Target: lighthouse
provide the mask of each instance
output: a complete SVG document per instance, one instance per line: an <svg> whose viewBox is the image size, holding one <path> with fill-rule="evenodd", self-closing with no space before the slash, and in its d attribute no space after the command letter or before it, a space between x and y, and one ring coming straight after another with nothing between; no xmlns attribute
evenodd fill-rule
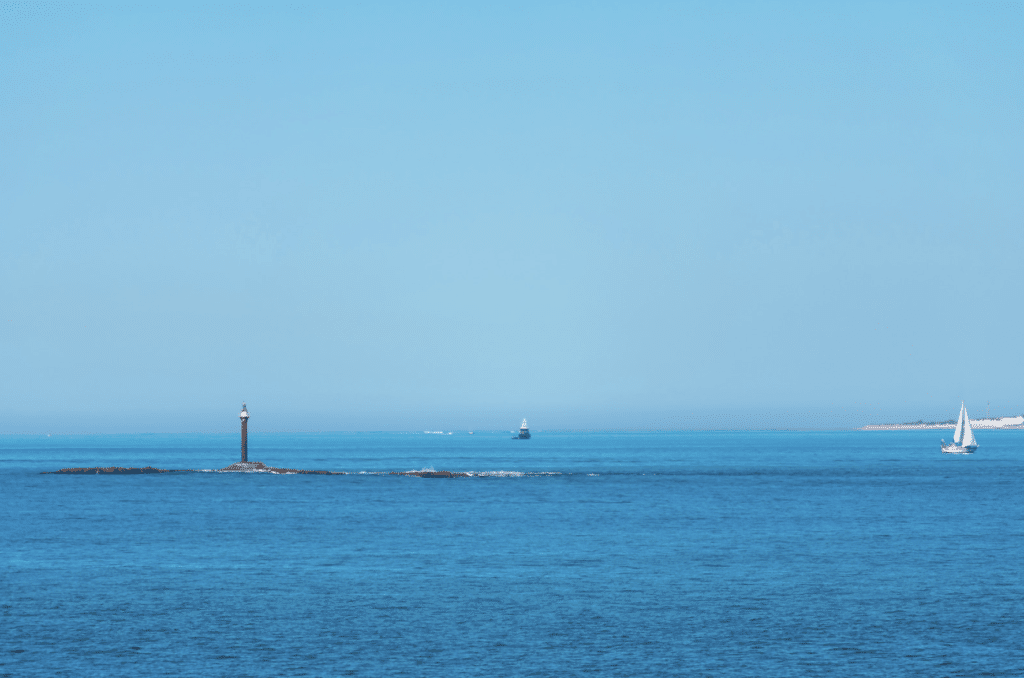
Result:
<svg viewBox="0 0 1024 678"><path fill-rule="evenodd" d="M232 464L220 470L224 472L261 472L269 470L262 462L251 462L248 460L247 437L247 428L248 420L250 416L245 403L243 403L239 416L241 424L241 460Z"/></svg>
<svg viewBox="0 0 1024 678"><path fill-rule="evenodd" d="M241 462L247 462L247 425L249 414L247 411L245 403L243 403L240 415L241 425Z"/></svg>

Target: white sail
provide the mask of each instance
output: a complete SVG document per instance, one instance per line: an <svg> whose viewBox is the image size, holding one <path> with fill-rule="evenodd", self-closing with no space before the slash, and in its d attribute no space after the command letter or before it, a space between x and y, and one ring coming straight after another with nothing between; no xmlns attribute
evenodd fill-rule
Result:
<svg viewBox="0 0 1024 678"><path fill-rule="evenodd" d="M964 429L965 406L962 402L962 406L953 439L954 444L960 445L963 437Z"/></svg>
<svg viewBox="0 0 1024 678"><path fill-rule="evenodd" d="M960 444L964 447L977 447L977 442L975 438L965 408L964 410L964 424L962 441Z"/></svg>

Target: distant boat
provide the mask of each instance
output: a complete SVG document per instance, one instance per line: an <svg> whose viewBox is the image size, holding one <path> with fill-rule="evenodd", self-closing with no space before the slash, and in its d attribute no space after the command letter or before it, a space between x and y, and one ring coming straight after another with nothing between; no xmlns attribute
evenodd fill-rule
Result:
<svg viewBox="0 0 1024 678"><path fill-rule="evenodd" d="M952 444L947 445L943 439L941 442L941 449L943 453L958 454L969 454L974 452L978 447L964 403L963 401Z"/></svg>
<svg viewBox="0 0 1024 678"><path fill-rule="evenodd" d="M528 428L526 419L524 418L518 434L515 439L527 439L532 438Z"/></svg>

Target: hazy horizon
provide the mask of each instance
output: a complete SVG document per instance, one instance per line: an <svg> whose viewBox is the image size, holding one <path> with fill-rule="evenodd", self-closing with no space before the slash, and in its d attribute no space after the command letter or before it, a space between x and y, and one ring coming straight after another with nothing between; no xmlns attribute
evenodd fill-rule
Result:
<svg viewBox="0 0 1024 678"><path fill-rule="evenodd" d="M555 417L526 417L532 432L629 432L800 431L829 431L856 430L868 424L948 421L950 416L918 416L912 413L888 418L882 411L863 408L851 408L847 410L797 409L768 411L711 411L699 413L646 413L606 414L580 413ZM470 416L463 414L437 418L406 416L389 419L373 414L340 416L327 413L264 413L248 404L251 415L249 424L250 442L263 433L372 433L376 432L417 433L441 431L491 433L517 430L523 417ZM238 434L239 424L237 414L184 412L155 418L144 411L137 411L121 417L87 416L55 416L18 419L24 428L16 429L7 421L0 429L0 435L155 434ZM986 418L986 411L973 412L969 410L972 420ZM991 412L993 418L1021 414ZM419 426L409 426L409 421L420 421Z"/></svg>

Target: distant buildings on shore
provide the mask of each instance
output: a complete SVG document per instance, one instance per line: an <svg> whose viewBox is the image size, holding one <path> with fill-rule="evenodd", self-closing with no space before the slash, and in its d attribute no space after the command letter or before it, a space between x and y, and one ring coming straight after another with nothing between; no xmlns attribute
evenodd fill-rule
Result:
<svg viewBox="0 0 1024 678"><path fill-rule="evenodd" d="M870 424L860 430L894 430L917 429L954 429L956 425L956 419L940 422L927 422L921 421L896 424ZM1014 417L1006 417L971 420L971 426L975 429L1017 429L1024 428L1024 415Z"/></svg>

